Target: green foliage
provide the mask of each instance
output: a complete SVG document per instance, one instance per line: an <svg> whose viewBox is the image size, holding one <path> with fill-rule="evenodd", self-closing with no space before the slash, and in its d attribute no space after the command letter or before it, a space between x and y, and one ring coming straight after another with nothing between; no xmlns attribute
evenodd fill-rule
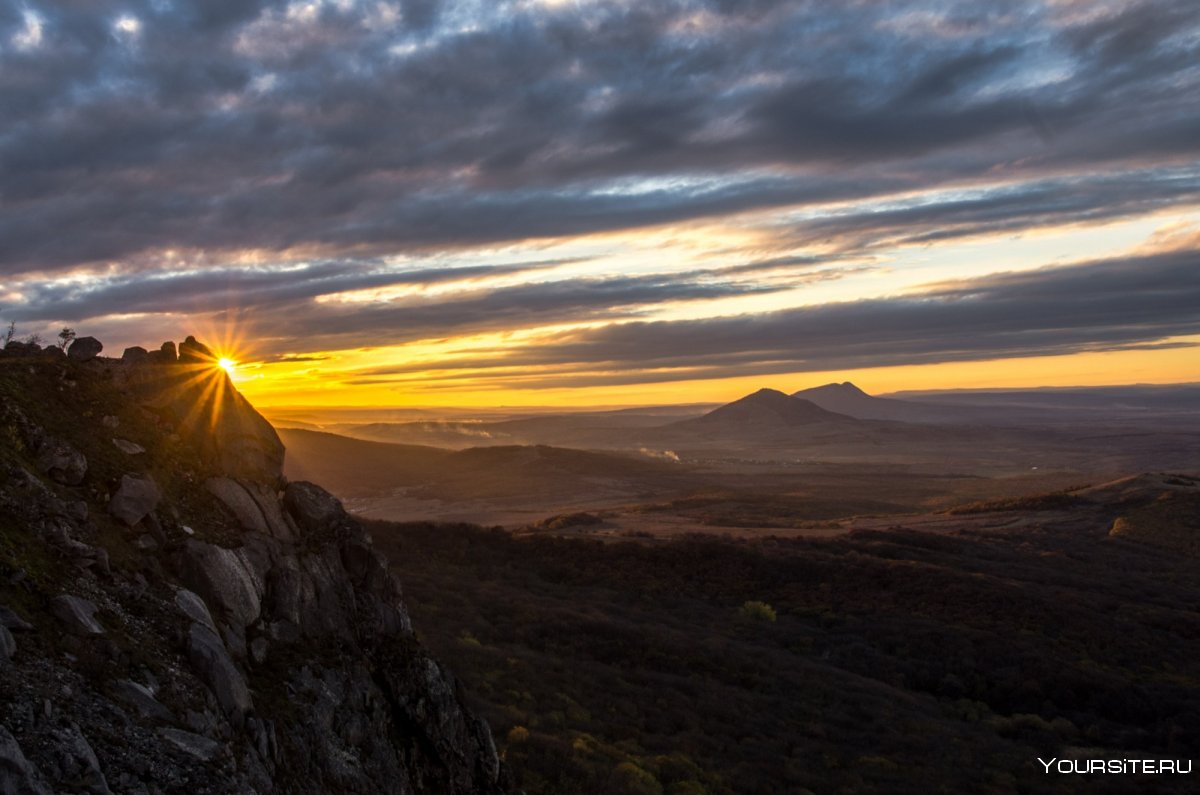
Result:
<svg viewBox="0 0 1200 795"><path fill-rule="evenodd" d="M1080 506L1082 499L1070 493L1069 489L1052 493L975 502L953 507L946 512L952 515L965 515L996 512L1068 510Z"/></svg>
<svg viewBox="0 0 1200 795"><path fill-rule="evenodd" d="M1167 754L1200 726L1200 626L1189 611L1200 599L1197 562L1138 545L1108 542L1106 519L1093 528L1012 536L937 536L897 531L818 539L741 541L698 536L657 544L539 536L519 537L466 525L372 523L372 536L398 566L415 624L434 651L454 670L493 727L527 727L529 738L506 748L506 761L528 794L636 792L655 781L666 795L794 792L1069 791L1070 781L1046 783L1029 760L1083 744L1115 753ZM730 606L757 602L777 611L769 633L730 619ZM461 642L464 630L481 641L480 647Z"/></svg>
<svg viewBox="0 0 1200 795"><path fill-rule="evenodd" d="M626 793L630 795L663 795L663 788L655 776L632 762L622 762L615 767L615 791Z"/></svg>
<svg viewBox="0 0 1200 795"><path fill-rule="evenodd" d="M768 604L757 600L745 601L739 611L742 617L750 620L759 621L774 622L778 619L775 609Z"/></svg>

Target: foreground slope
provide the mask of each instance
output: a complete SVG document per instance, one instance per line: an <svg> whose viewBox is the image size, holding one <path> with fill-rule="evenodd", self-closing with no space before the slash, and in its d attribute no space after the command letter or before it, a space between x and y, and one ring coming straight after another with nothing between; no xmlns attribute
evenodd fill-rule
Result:
<svg viewBox="0 0 1200 795"><path fill-rule="evenodd" d="M151 356L134 348L124 362L23 350L0 357L0 792L94 792L484 793L501 791L500 767L487 725L465 708L455 680L416 641L396 580L366 531L327 492L309 482L285 482L280 473L284 450L272 428L237 394L200 345L189 340L177 361L173 345Z"/></svg>

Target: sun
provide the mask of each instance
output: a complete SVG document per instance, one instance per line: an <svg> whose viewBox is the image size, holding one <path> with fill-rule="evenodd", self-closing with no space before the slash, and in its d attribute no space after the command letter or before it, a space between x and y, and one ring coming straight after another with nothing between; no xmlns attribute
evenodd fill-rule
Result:
<svg viewBox="0 0 1200 795"><path fill-rule="evenodd" d="M233 374L236 368L236 362L228 358L222 357L217 362L218 366L231 375Z"/></svg>

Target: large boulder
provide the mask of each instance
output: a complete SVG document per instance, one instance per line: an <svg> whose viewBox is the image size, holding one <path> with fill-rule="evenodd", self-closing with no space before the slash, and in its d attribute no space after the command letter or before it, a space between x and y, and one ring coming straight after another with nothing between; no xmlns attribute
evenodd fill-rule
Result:
<svg viewBox="0 0 1200 795"><path fill-rule="evenodd" d="M196 340L194 336L189 336L179 345L178 354L178 363L203 364L211 365L216 363L217 358L208 347Z"/></svg>
<svg viewBox="0 0 1200 795"><path fill-rule="evenodd" d="M160 735L178 749L203 762L211 762L221 756L225 748L219 743L200 735L185 731L172 728L163 728L158 730Z"/></svg>
<svg viewBox="0 0 1200 795"><path fill-rule="evenodd" d="M217 628L209 610L203 599L197 593L181 588L175 594L175 603L181 612L193 622L203 624L216 633Z"/></svg>
<svg viewBox="0 0 1200 795"><path fill-rule="evenodd" d="M230 510L244 529L264 533L269 532L268 524L258 503L245 488L231 478L220 477L206 480L205 488Z"/></svg>
<svg viewBox="0 0 1200 795"><path fill-rule="evenodd" d="M305 535L319 538L328 536L341 527L348 517L340 501L322 488L310 482L304 481L296 481L288 483L283 496L283 504Z"/></svg>
<svg viewBox="0 0 1200 795"><path fill-rule="evenodd" d="M53 739L52 752L55 770L61 783L71 782L70 791L91 793L95 795L112 795L97 757L78 725L73 723L64 728L52 730L50 734Z"/></svg>
<svg viewBox="0 0 1200 795"><path fill-rule="evenodd" d="M79 485L83 480L87 471L87 461L85 456L68 443L52 437L47 436L42 441L37 450L37 462L39 469L53 480L64 485Z"/></svg>
<svg viewBox="0 0 1200 795"><path fill-rule="evenodd" d="M158 350L148 352L146 359L147 362L155 364L175 364L177 361L177 356L175 344L171 341L163 342Z"/></svg>
<svg viewBox="0 0 1200 795"><path fill-rule="evenodd" d="M253 499L261 510L271 536L281 541L288 542L293 542L299 537L299 529L291 517L284 512L277 489L260 482L246 481L239 483Z"/></svg>
<svg viewBox="0 0 1200 795"><path fill-rule="evenodd" d="M34 627L6 606L0 605L0 625L10 630L19 631L31 631Z"/></svg>
<svg viewBox="0 0 1200 795"><path fill-rule="evenodd" d="M108 510L112 516L131 528L155 510L161 499L161 494L154 480L147 475L127 474L122 477L119 488L110 501Z"/></svg>
<svg viewBox="0 0 1200 795"><path fill-rule="evenodd" d="M256 577L235 551L196 540L188 540L183 547L179 573L184 583L201 596L206 603L220 611L240 631L258 620L261 610L261 591L256 586Z"/></svg>
<svg viewBox="0 0 1200 795"><path fill-rule="evenodd" d="M67 351L68 358L81 362L85 362L90 361L98 356L103 349L103 344L95 338L90 337L78 337L73 340Z"/></svg>
<svg viewBox="0 0 1200 795"><path fill-rule="evenodd" d="M129 440L118 438L113 438L112 442L120 451L128 455L138 455L145 452L145 448Z"/></svg>
<svg viewBox="0 0 1200 795"><path fill-rule="evenodd" d="M14 793L18 795L53 795L51 789L47 785L35 766L26 759L17 741L5 726L0 725L0 792L5 794Z"/></svg>
<svg viewBox="0 0 1200 795"><path fill-rule="evenodd" d="M143 363L147 361L150 353L144 348L140 346L133 346L125 349L122 355L122 363L127 364L134 365Z"/></svg>
<svg viewBox="0 0 1200 795"><path fill-rule="evenodd" d="M233 726L240 728L246 715L252 708L252 700L243 676L229 655L220 638L207 627L197 622L190 626L188 641L188 656L193 668L213 693L226 716Z"/></svg>
<svg viewBox="0 0 1200 795"><path fill-rule="evenodd" d="M16 340L11 340L5 346L4 351L6 355L19 357L30 356L40 352L40 346L34 343L27 343Z"/></svg>
<svg viewBox="0 0 1200 795"><path fill-rule="evenodd" d="M55 616L61 620L72 633L83 636L104 634L105 630L95 618L95 614L98 610L97 605L86 599L70 595L60 595L51 601L51 610Z"/></svg>
<svg viewBox="0 0 1200 795"><path fill-rule="evenodd" d="M146 686L130 680L118 680L112 690L122 701L131 706L144 718L166 723L174 723L175 717L171 711L155 698L154 693Z"/></svg>

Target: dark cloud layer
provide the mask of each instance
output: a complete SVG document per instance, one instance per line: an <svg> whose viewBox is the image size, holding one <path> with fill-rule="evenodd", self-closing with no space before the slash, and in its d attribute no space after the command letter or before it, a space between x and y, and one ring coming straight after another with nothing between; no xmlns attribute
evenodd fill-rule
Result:
<svg viewBox="0 0 1200 795"><path fill-rule="evenodd" d="M1178 79L1200 59L1193 0L1101 4L1083 16L1080 4L862 3L664 3L483 4L473 19L463 3L122 2L9 4L0 17L0 112L6 120L0 143L1 267L8 274L124 258L166 246L209 249L251 248L282 252L310 247L378 251L610 229L804 199L864 195L907 181L924 185L1004 169L1043 169L1084 159L1107 167L1159 158L1195 158L1200 125L1194 82ZM702 193L666 188L630 196L594 190L606 182L692 173L727 174L763 167L796 169L796 179Z"/></svg>
<svg viewBox="0 0 1200 795"><path fill-rule="evenodd" d="M861 258L882 246L1126 217L1196 203L1200 189L1200 19L1193 0L835 3L698 0L600 3L268 0L0 0L0 288L6 319L77 324L140 313L254 315L270 331L273 354L351 342L356 334L397 341L577 320L629 318L654 304L744 295L781 286L742 281L826 266L825 260L761 253L706 272L551 282L540 272L558 263L448 267L435 253L715 217L756 209L858 200L859 210L802 216L779 235L793 246L819 242ZM691 361L696 368L803 367L937 360L1139 344L1192 331L1194 319L1175 301L1195 284L1186 266L1168 257L1144 260L1134 271L1180 279L1175 296L1132 288L1128 302L1065 293L1050 301L1051 272L1038 272L1037 289L995 279L921 300L884 300L679 324L623 324L564 337L537 361L641 363ZM444 284L506 274L528 282L498 289L477 285L446 299L348 305L317 299L343 291ZM872 200L931 187L946 189L936 201L874 208ZM828 342L829 355L782 344L803 333ZM1049 307L1076 322L1020 325ZM1119 277L1095 263L1096 284ZM1106 315L1105 322L1082 323L1084 310Z"/></svg>
<svg viewBox="0 0 1200 795"><path fill-rule="evenodd" d="M482 290L445 299L375 303L346 303L335 301L276 311L269 325L255 324L261 346L285 344L303 337L309 349L353 347L365 339L374 344L396 344L461 335L525 329L538 326L635 317L644 313L645 306L670 302L725 298L778 291L785 286L720 280L696 280L691 273L677 276L634 276L535 282L491 290Z"/></svg>
<svg viewBox="0 0 1200 795"><path fill-rule="evenodd" d="M521 381L520 371L529 374L529 387L590 386L1032 356L1079 353L1096 350L1132 350L1179 346L1167 337L1200 334L1200 253L1179 252L1006 274L939 286L915 296L836 303L767 313L684 321L626 322L595 329L566 332L533 348L447 361L448 370L470 369L471 374L433 373L432 382L487 378L489 369L506 386ZM377 367L363 375L404 377L421 373L422 381L431 381L427 365Z"/></svg>

